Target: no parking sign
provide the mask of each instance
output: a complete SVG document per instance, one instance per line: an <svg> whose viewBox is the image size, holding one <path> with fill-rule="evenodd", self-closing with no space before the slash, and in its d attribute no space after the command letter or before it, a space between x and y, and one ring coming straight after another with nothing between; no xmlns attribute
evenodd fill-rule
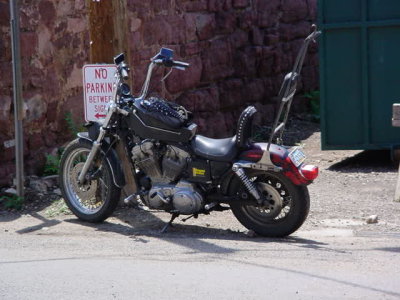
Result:
<svg viewBox="0 0 400 300"><path fill-rule="evenodd" d="M113 86L115 79L116 65L106 65L94 64L92 65L85 65L83 68L83 79L84 97L85 119L87 121L102 121L106 115L108 106L113 96Z"/></svg>

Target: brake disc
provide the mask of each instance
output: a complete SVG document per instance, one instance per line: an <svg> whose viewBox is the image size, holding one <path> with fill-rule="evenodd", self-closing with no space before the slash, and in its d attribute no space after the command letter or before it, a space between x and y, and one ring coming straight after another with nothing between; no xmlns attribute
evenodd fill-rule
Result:
<svg viewBox="0 0 400 300"><path fill-rule="evenodd" d="M75 192L82 202L90 201L94 201L95 203L97 186L97 181L89 180L86 181L85 184L79 184L78 179L79 175L83 168L84 164L85 163L81 162L76 165L75 165L71 171L71 182L73 186Z"/></svg>

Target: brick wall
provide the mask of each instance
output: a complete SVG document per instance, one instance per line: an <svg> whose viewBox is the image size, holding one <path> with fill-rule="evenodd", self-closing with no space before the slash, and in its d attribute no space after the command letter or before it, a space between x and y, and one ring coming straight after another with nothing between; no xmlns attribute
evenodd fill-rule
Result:
<svg viewBox="0 0 400 300"><path fill-rule="evenodd" d="M130 60L133 78L133 91L138 93L143 82L149 58L157 52L162 45L175 50L175 58L192 64L186 73L175 70L166 82L166 95L169 100L175 100L196 113L196 121L200 126L200 132L209 136L222 137L232 133L238 115L245 106L251 103L257 107L264 121L271 121L277 104L271 99L277 94L283 75L290 69L303 37L309 32L311 23L316 19L316 0L201 0L197 1L173 0L126 0L129 35ZM21 33L23 88L26 117L24 124L25 166L27 174L40 172L45 160L45 155L71 138L65 120L66 113L71 111L77 124L83 121L81 68L89 59L89 37L86 5L85 0L44 0L30 1L24 0L19 2L21 7ZM14 148L4 148L4 142L14 138L12 94L12 79L9 16L9 4L7 0L0 0L0 152L0 186L10 183L14 172ZM302 86L305 91L318 88L316 48L312 47L303 71ZM155 77L152 91L162 93L158 81L163 74L161 69Z"/></svg>

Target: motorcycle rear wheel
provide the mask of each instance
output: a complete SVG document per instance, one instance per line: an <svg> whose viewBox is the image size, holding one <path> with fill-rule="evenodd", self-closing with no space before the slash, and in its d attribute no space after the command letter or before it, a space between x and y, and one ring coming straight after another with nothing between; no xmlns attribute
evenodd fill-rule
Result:
<svg viewBox="0 0 400 300"><path fill-rule="evenodd" d="M68 207L79 219L89 222L99 222L103 221L111 215L115 209L120 198L120 194L121 190L114 184L112 171L108 163L100 158L95 158L88 172L93 178L84 184L78 184L78 177L88 156L92 146L90 142L78 139L76 139L67 146L62 156L60 163L60 169L59 180L63 197Z"/></svg>
<svg viewBox="0 0 400 300"><path fill-rule="evenodd" d="M306 186L299 186L295 185L281 173L272 172L250 171L247 175L254 183L258 189L273 205L268 208L257 205L256 200L250 195L242 184L233 182L230 189L230 194L239 196L239 199L249 198L254 200L254 205L249 205L247 200L245 203L238 201L230 204L233 213L239 222L248 229L253 231L259 235L267 237L284 237L296 231L305 221L309 213L310 201L308 190Z"/></svg>

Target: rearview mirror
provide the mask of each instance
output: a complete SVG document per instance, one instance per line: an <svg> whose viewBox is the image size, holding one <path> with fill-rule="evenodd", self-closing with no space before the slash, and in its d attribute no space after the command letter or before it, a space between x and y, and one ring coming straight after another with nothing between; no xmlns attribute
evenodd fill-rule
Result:
<svg viewBox="0 0 400 300"><path fill-rule="evenodd" d="M118 55L114 57L114 62L117 66L118 65L125 60L125 58L124 53L122 53L118 54Z"/></svg>
<svg viewBox="0 0 400 300"><path fill-rule="evenodd" d="M161 48L160 52L152 59L155 59L172 60L173 56L173 50L168 48Z"/></svg>

